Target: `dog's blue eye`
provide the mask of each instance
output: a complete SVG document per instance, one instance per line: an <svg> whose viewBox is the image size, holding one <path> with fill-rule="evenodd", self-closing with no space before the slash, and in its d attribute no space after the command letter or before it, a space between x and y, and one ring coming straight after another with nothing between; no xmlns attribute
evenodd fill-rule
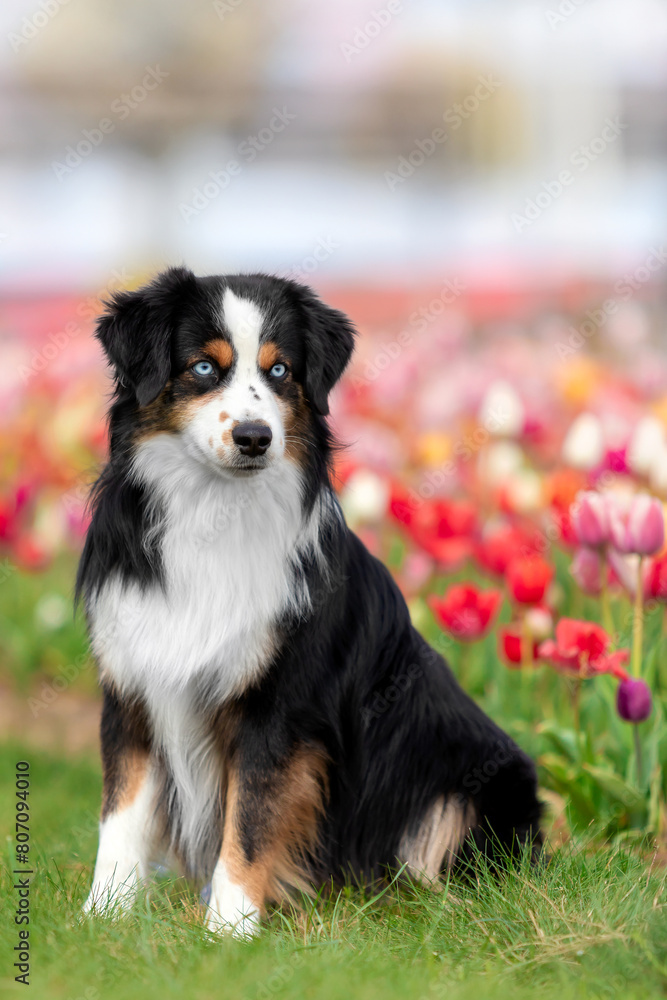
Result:
<svg viewBox="0 0 667 1000"><path fill-rule="evenodd" d="M206 376L211 375L214 371L213 365L207 361L200 361L193 366L193 370L195 374L203 377Z"/></svg>
<svg viewBox="0 0 667 1000"><path fill-rule="evenodd" d="M281 363L276 363L270 370L271 376L277 379L282 379L287 373L287 366Z"/></svg>

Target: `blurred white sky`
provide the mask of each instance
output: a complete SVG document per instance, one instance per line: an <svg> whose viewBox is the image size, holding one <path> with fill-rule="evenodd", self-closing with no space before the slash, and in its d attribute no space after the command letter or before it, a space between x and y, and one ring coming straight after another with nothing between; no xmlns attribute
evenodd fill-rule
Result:
<svg viewBox="0 0 667 1000"><path fill-rule="evenodd" d="M238 0L185 3L119 0L4 0L0 17L0 288L23 291L104 286L115 269L131 274L182 261L201 272L259 269L311 271L313 285L335 279L410 283L431 276L524 275L615 274L640 265L664 236L667 208L667 5L657 0L531 0L391 0L339 0ZM58 178L53 167L106 117L114 127L71 171ZM442 117L457 102L473 99L480 77L497 81L497 88L453 128ZM147 67L160 65L166 79L129 108L121 96L141 84ZM402 158L416 162L438 127L449 133L408 177L392 182ZM209 178L232 160L240 165L223 191ZM270 130L276 107L296 116L280 130ZM253 158L244 145L250 135L261 136ZM563 169L573 178L558 191Z"/></svg>

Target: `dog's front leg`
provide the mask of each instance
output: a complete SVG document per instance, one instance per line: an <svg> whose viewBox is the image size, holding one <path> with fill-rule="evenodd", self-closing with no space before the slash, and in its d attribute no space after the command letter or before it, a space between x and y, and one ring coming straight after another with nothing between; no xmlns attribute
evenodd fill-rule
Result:
<svg viewBox="0 0 667 1000"><path fill-rule="evenodd" d="M230 933L240 937L250 937L258 932L267 903L283 898L285 887L309 888L309 860L316 848L320 818L326 802L328 785L325 754L317 748L302 746L290 752L278 767L268 758L243 767L238 760L231 762L228 776L222 849L211 883L211 895L207 912L207 925L210 931Z"/></svg>
<svg viewBox="0 0 667 1000"><path fill-rule="evenodd" d="M145 880L158 838L158 826L156 815L158 786L154 763L151 759L146 725L141 712L135 707L124 706L112 692L105 691L101 730L103 773L103 800L100 824L99 845L92 887L84 906L84 912L101 912L130 906L140 885Z"/></svg>

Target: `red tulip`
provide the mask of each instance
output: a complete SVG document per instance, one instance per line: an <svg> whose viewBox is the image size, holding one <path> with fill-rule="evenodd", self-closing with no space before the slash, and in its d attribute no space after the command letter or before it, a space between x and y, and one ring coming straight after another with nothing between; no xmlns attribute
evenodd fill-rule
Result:
<svg viewBox="0 0 667 1000"><path fill-rule="evenodd" d="M498 633L498 638L499 654L509 668L517 668L521 666L523 662L523 644L525 640L522 634L520 626L508 626L499 628ZM533 664L538 657L538 643L534 642L532 644L531 657Z"/></svg>
<svg viewBox="0 0 667 1000"><path fill-rule="evenodd" d="M517 602L523 604L533 604L541 602L544 598L547 588L553 577L553 567L541 557L537 556L520 557L513 559L508 566L506 577L511 596Z"/></svg>
<svg viewBox="0 0 667 1000"><path fill-rule="evenodd" d="M646 494L638 494L626 505L617 502L610 507L610 525L612 542L618 551L625 553L633 553L641 555L652 555L660 551L664 544L664 515L661 501Z"/></svg>
<svg viewBox="0 0 667 1000"><path fill-rule="evenodd" d="M628 676L622 666L628 661L629 655L628 650L623 649L612 653L608 652L612 640L599 625L591 622L562 618L556 628L556 640L546 640L539 645L538 656L557 669L568 673L589 675L596 673L610 673L622 677Z"/></svg>
<svg viewBox="0 0 667 1000"><path fill-rule="evenodd" d="M471 536L476 527L477 511L473 504L464 500L441 499L426 501L406 512L405 506L393 506L394 516L401 516L415 542L444 568L451 570L460 567L472 553L473 545Z"/></svg>
<svg viewBox="0 0 667 1000"><path fill-rule="evenodd" d="M497 576L503 577L511 561L516 557L518 552L529 554L535 552L535 538L511 524L501 527L486 537L476 546L475 555L480 567Z"/></svg>
<svg viewBox="0 0 667 1000"><path fill-rule="evenodd" d="M443 629L460 641L476 641L488 633L502 602L502 593L497 590L482 591L472 585L464 584L454 584L442 598L432 596L428 602Z"/></svg>
<svg viewBox="0 0 667 1000"><path fill-rule="evenodd" d="M667 554L660 557L649 561L645 583L645 597L650 598L664 602L667 602Z"/></svg>

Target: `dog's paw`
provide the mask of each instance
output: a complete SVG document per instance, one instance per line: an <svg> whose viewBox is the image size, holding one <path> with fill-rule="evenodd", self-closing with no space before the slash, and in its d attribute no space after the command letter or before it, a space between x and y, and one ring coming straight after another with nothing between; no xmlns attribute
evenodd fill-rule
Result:
<svg viewBox="0 0 667 1000"><path fill-rule="evenodd" d="M82 918L89 915L106 916L120 916L131 908L137 896L138 884L136 877L132 877L127 882L119 883L113 879L105 881L94 881L88 896L83 905L81 910Z"/></svg>
<svg viewBox="0 0 667 1000"><path fill-rule="evenodd" d="M240 888L226 880L223 884L213 885L206 913L206 925L209 936L232 936L239 939L250 939L258 934L261 926L259 909L249 901Z"/></svg>

